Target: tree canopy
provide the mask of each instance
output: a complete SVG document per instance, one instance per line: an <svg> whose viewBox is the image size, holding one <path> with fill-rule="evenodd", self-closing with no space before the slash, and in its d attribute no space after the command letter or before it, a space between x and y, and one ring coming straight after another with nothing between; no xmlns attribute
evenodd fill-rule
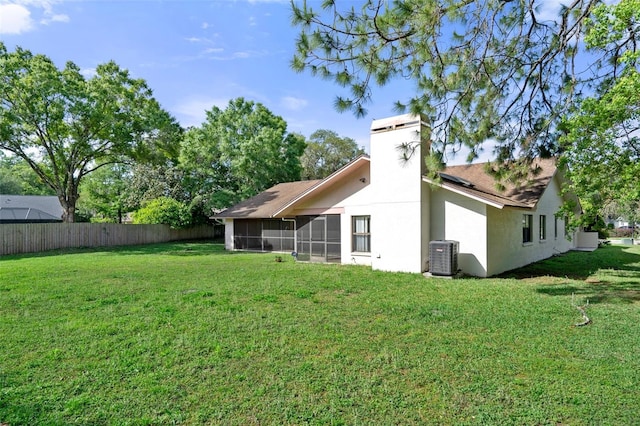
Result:
<svg viewBox="0 0 640 426"><path fill-rule="evenodd" d="M132 210L131 205L128 200L131 183L131 165L124 163L108 164L98 169L86 176L81 185L79 191L81 195L78 205L78 209L82 214L91 217L94 221L117 223L122 223L126 213Z"/></svg>
<svg viewBox="0 0 640 426"><path fill-rule="evenodd" d="M563 154L561 159L567 168L573 191L592 209L591 215L611 202L621 205L636 205L640 199L640 115L640 73L638 69L638 52L633 38L640 25L640 0L624 0L616 4L598 6L587 23L585 38L586 46L591 50L618 51L611 76L595 88L592 94L582 99L566 117L561 127L563 134L561 138Z"/></svg>
<svg viewBox="0 0 640 426"><path fill-rule="evenodd" d="M302 178L307 180L324 178L348 163L352 160L365 153L363 149L359 148L355 140L347 137L341 137L335 132L330 130L320 129L311 134L304 152L301 158L302 168Z"/></svg>
<svg viewBox="0 0 640 426"><path fill-rule="evenodd" d="M49 187L44 184L24 160L19 157L6 155L0 150L0 194L23 195L55 195Z"/></svg>
<svg viewBox="0 0 640 426"><path fill-rule="evenodd" d="M64 221L74 222L79 185L86 175L105 165L125 161L130 158L151 157L173 152L176 138L181 129L172 117L162 109L143 80L135 79L113 62L98 65L94 76L85 79L77 65L69 61L61 70L45 55L36 55L19 47L12 53L0 42L0 149L8 151L25 160L43 182L53 190L58 197L64 210Z"/></svg>
<svg viewBox="0 0 640 426"><path fill-rule="evenodd" d="M304 137L287 132L287 123L280 117L275 115L262 104L239 98L230 101L225 110L215 107L207 112L207 118L201 127L188 129L182 144L180 160L180 167L185 170L186 186L192 190L192 194L206 198L204 204L211 208L223 208L254 195L278 183L300 179L301 168L300 157L305 147Z"/></svg>
<svg viewBox="0 0 640 426"><path fill-rule="evenodd" d="M399 112L423 113L428 117L432 130L432 148L437 156L466 147L470 150L469 159L473 159L488 139L497 140L496 159L502 161L553 155L560 153L557 141L558 124L578 97L621 76L620 60L636 50L638 27L637 15L628 11L637 9L637 0L622 0L627 12L616 15L615 23L610 21L611 11L598 0L574 0L561 8L559 16L550 17L540 14L538 2L522 0L406 0L390 2L386 0L367 0L343 3L333 0L324 0L317 8L315 3L292 3L293 21L300 29L292 66L297 71L306 71L346 88L347 93L336 98L337 110L351 110L357 115L364 115L376 87L386 85L396 78L411 79L415 84L417 94L409 99L399 99L395 106ZM583 36L588 26L595 28L590 35L596 40L585 50Z"/></svg>

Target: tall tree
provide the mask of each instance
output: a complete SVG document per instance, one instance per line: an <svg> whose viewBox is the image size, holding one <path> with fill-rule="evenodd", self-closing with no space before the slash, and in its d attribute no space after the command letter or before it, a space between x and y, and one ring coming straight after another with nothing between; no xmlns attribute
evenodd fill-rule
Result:
<svg viewBox="0 0 640 426"><path fill-rule="evenodd" d="M24 160L16 156L9 156L0 151L0 194L27 195L56 195L50 188L45 185Z"/></svg>
<svg viewBox="0 0 640 426"><path fill-rule="evenodd" d="M81 196L78 205L79 209L90 214L92 220L115 223L122 223L126 213L132 210L131 206L128 201L131 178L131 166L124 163L106 165L86 176L81 185L79 191Z"/></svg>
<svg viewBox="0 0 640 426"><path fill-rule="evenodd" d="M144 204L149 202L157 198L164 197L172 198L182 202L188 203L192 199L192 195L184 185L184 172L176 166L168 162L163 163L138 163L131 167L127 190L127 203L132 209L137 210Z"/></svg>
<svg viewBox="0 0 640 426"><path fill-rule="evenodd" d="M300 179L301 168L300 157L306 147L303 136L287 132L287 125L283 118L275 115L262 104L238 98L230 101L225 110L215 107L208 111L206 121L198 128L193 128L188 131L183 141L180 160L181 167L186 171L186 178L195 195L200 195L206 199L205 204L211 208L222 208L254 195L277 183Z"/></svg>
<svg viewBox="0 0 640 426"><path fill-rule="evenodd" d="M573 0L561 8L559 16L551 19L539 13L540 2L529 0L369 0L342 3L335 0L325 0L317 7L315 2L292 3L293 24L300 27L292 68L332 80L349 90L349 94L336 98L337 110L351 110L360 116L366 114L366 106L372 99L375 87L387 84L395 78L411 79L416 85L416 95L410 99L400 99L396 104L397 111L426 114L432 129L432 147L437 161L447 149L459 150L461 146L469 147L471 160L490 137L497 141L496 158L502 160L528 159L538 156L546 156L558 153L556 133L558 123L576 96L585 88L596 86L616 74L616 61L629 49L634 49L638 28L635 21L617 44L621 49L597 49L587 52L581 49L582 33L600 0Z"/></svg>
<svg viewBox="0 0 640 426"><path fill-rule="evenodd" d="M610 77L594 88L593 94L583 99L565 120L561 128L564 133L561 139L563 150L562 160L566 165L572 185L571 189L579 195L593 211L589 212L592 216L609 203L615 202L621 205L636 205L640 199L640 105L640 73L638 69L640 53L637 47L636 37L640 27L640 0L623 0L616 4L598 6L587 23L585 42L589 50L616 52L616 61L610 65Z"/></svg>
<svg viewBox="0 0 640 426"><path fill-rule="evenodd" d="M113 62L97 66L95 76L85 79L78 66L69 61L61 70L48 58L18 47L13 53L0 44L0 148L11 152L25 160L43 182L55 191L64 210L64 221L74 222L79 185L85 176L98 168L133 157L154 155L164 146L168 151L175 135L179 134L179 127L171 116L161 108L144 81L135 79Z"/></svg>
<svg viewBox="0 0 640 426"><path fill-rule="evenodd" d="M302 178L307 180L324 178L359 156L364 154L364 150L358 147L357 143L351 138L345 137L341 137L334 131L320 129L316 131L310 136L303 154L301 158L302 168Z"/></svg>

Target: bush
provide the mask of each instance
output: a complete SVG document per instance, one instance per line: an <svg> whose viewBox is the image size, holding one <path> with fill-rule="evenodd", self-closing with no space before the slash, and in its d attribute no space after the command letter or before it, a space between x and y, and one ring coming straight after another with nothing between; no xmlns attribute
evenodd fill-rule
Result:
<svg viewBox="0 0 640 426"><path fill-rule="evenodd" d="M135 212L133 219L133 223L138 224L166 224L173 228L183 228L191 226L191 214L188 207L183 203L169 197L160 197L149 202L140 209Z"/></svg>
<svg viewBox="0 0 640 426"><path fill-rule="evenodd" d="M621 228L616 228L609 232L609 235L613 237L619 237L626 238L633 237L633 229L629 227L619 227Z"/></svg>

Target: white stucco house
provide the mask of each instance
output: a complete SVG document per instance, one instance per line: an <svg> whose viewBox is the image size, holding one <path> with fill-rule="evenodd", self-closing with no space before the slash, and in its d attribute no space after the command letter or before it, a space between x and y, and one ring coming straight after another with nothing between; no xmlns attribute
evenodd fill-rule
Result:
<svg viewBox="0 0 640 426"><path fill-rule="evenodd" d="M427 125L421 116L407 114L371 122L370 156L362 156L324 179L279 184L216 215L225 222L225 245L228 250L246 250L294 252L299 260L369 265L377 270L421 273L430 271L430 260L434 260L433 242L455 242L456 268L469 276L487 277L577 248L597 248L597 236L579 232L566 235L564 220L555 216L564 200L561 191L563 177L552 160L537 160L540 171L525 185L498 190L492 177L485 173L483 164L445 167L436 182L425 177L425 155L429 150ZM415 150L408 160L403 158L399 145L409 143Z"/></svg>

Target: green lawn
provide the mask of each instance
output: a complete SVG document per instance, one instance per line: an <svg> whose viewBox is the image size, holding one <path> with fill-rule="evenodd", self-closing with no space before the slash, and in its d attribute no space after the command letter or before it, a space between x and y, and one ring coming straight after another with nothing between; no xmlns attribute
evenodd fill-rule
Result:
<svg viewBox="0 0 640 426"><path fill-rule="evenodd" d="M185 243L96 251L84 251L0 258L0 424L19 425L160 424L275 424L525 424L530 425L637 424L640 395L640 247L607 247L592 253L571 253L495 279L426 279L419 275L383 273L356 266L296 264L288 255L278 264L273 254L224 253L220 245ZM593 324L574 328L583 319L572 303L584 304Z"/></svg>

